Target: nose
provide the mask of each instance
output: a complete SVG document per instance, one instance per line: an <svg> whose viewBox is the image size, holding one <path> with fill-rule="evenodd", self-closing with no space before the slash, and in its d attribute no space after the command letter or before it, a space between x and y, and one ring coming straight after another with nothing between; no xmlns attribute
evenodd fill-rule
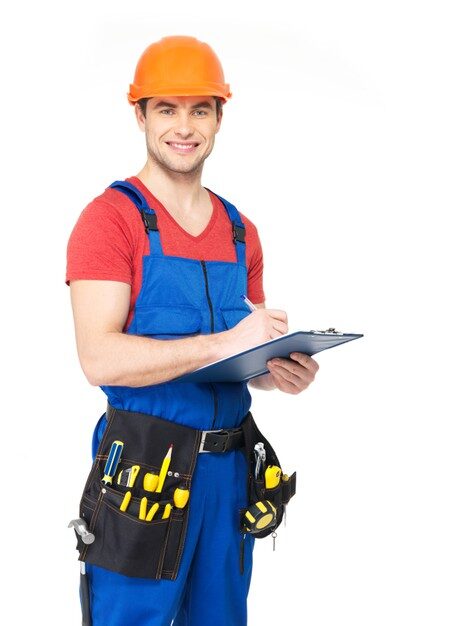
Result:
<svg viewBox="0 0 472 626"><path fill-rule="evenodd" d="M192 121L190 115L186 112L182 110L176 119L175 133L184 139L190 137L194 132L192 125Z"/></svg>

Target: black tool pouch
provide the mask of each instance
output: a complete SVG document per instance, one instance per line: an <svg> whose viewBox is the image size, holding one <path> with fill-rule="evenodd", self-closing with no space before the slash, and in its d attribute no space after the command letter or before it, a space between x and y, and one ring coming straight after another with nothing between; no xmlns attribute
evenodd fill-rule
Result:
<svg viewBox="0 0 472 626"><path fill-rule="evenodd" d="M77 533L79 556L80 560L132 577L176 580L187 529L190 502L183 508L174 507L173 494L177 487L190 490L201 437L200 431L146 414L118 410L109 406L107 412L107 425L95 459L83 492L80 504L80 516L87 523L89 531L95 535L94 542L86 546ZM146 473L159 474L163 460L172 443L172 456L161 494L143 490L143 478ZM124 443L121 459L111 485L101 484L109 451L115 439ZM120 486L117 482L118 472L137 464L141 467L133 487ZM139 520L140 501L144 496L148 499L148 511L153 503L158 502L159 506L157 513L152 521ZM119 509L126 491L131 491L131 499L125 513ZM172 505L170 516L166 519L161 518L168 502Z"/></svg>
<svg viewBox="0 0 472 626"><path fill-rule="evenodd" d="M264 473L256 480L254 476L255 466L254 446L261 441L264 445L266 453L266 466L273 465L282 467L274 450L269 442L262 434L258 428L251 413L249 413L247 418L242 425L245 443L245 452L249 469L248 476L248 498L250 504L267 500L272 503L276 510L275 523L269 527L257 532L250 533L257 538L263 538L273 533L282 521L285 507L296 492L296 471L286 480L281 480L276 487L269 489L265 487ZM244 533L244 511L240 511L241 517L241 525Z"/></svg>

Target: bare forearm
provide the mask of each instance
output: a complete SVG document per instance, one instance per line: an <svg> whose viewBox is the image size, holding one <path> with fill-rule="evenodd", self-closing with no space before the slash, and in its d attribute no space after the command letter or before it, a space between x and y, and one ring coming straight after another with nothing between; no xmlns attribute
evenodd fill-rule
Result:
<svg viewBox="0 0 472 626"><path fill-rule="evenodd" d="M82 360L82 366L89 382L94 385L114 385L138 387L162 383L226 356L230 353L231 347L225 339L225 333L218 333L210 335L202 335L176 340L159 340L116 332L104 333L94 344L93 354L86 355Z"/></svg>

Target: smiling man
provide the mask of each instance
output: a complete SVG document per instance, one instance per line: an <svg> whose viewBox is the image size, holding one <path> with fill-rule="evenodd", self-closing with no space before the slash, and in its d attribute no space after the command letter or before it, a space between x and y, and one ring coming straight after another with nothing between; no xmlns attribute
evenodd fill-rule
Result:
<svg viewBox="0 0 472 626"><path fill-rule="evenodd" d="M165 167L175 171L175 167L181 173L200 169L205 159L211 152L214 144L215 136L220 127L222 110L219 101L216 97L203 99L195 97L181 97L170 99L152 98L148 107L148 99L139 100L139 106L136 110L138 117L138 123L141 129L146 132L146 143L148 153L155 162L159 162ZM175 116L179 114L182 107L188 110L188 114L207 121L206 125L201 125L195 129L187 129L187 134L182 132L176 137L173 128ZM180 168L175 160L170 160L168 151L164 149L164 144L170 147L174 153L182 155L193 155L196 159L180 159ZM151 123L158 124L153 132ZM170 124L165 122L165 117L172 120ZM156 133L163 133L162 138ZM146 109L149 111L146 119ZM189 139L185 139L186 134Z"/></svg>
<svg viewBox="0 0 472 626"><path fill-rule="evenodd" d="M104 389L109 407L96 426L93 439L93 455L103 466L112 453L101 446L117 419L143 428L140 445L143 450L160 445L160 438L150 442L145 435L149 416L154 424L168 424L175 436L194 431L217 431L226 441L216 452L201 444L195 455L193 472L179 474L179 444L173 440L158 480L177 487L167 506L161 501L155 520L143 502L149 494L143 475L154 470L137 457L128 462L141 465L131 495L124 497L129 484L111 476L111 485L97 490L99 505L84 498L81 512L96 535L95 543L85 552L91 608L83 597L84 622L99 626L244 626L247 622L246 605L252 566L253 536L241 533L239 512L248 507L246 458L241 449L240 425L248 414L252 400L246 383L172 383L175 377L288 332L286 312L264 307L263 258L257 230L251 221L224 198L201 185L204 161L211 153L222 121L223 105L231 96L219 61L211 48L191 36L166 37L148 47L140 59L127 97L146 140L147 160L138 174L114 183L84 209L69 239L66 283L70 284L78 353L87 381ZM296 353L289 359L276 359L268 365L269 373L250 381L252 387L296 394L310 386L319 367L311 357ZM122 461L133 443L131 432L124 430ZM157 566L150 575L143 565L155 552ZM242 294L257 304L252 313L241 303ZM100 551L107 554L106 566L101 566Z"/></svg>

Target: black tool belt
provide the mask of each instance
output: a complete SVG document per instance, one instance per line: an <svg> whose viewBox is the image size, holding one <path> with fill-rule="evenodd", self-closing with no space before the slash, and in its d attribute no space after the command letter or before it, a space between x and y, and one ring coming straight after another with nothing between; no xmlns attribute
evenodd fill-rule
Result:
<svg viewBox="0 0 472 626"><path fill-rule="evenodd" d="M257 428L251 414L247 414L240 428L214 431L200 431L148 414L119 410L107 405L107 424L80 501L80 515L95 538L92 543L85 543L77 532L79 559L128 576L157 579L176 579L180 565L187 529L189 510L188 503L178 506L175 497L176 493L191 492L191 485L198 453L223 453L243 448L248 461L248 506L252 502L270 497L277 509L277 515L272 528L253 534L257 537L263 537L272 532L282 521L282 504L286 504L295 491L295 474L288 483L281 483L274 489L265 490L263 480L255 480L253 469L253 450L255 442L265 442L268 463L280 465L273 449ZM105 485L102 481L113 444L118 441L123 443L120 459L110 483ZM144 478L149 475L156 477L161 474L163 462L172 445L171 461L166 471L162 489L159 493L145 488ZM140 466L133 485L122 484L121 478L135 466ZM149 519L143 518L143 498L147 498L145 513L158 509Z"/></svg>
<svg viewBox="0 0 472 626"><path fill-rule="evenodd" d="M191 484L198 453L222 453L241 448L245 442L242 428L216 431L201 431L146 414L116 409L108 405L106 414L107 424L83 492L80 504L80 516L87 524L89 531L96 537L92 543L85 544L77 533L79 559L98 566L130 576L158 579L164 578L174 580L177 576L187 529L189 505L177 509L174 500L175 489L191 491ZM150 492L144 488L143 479L146 474L159 475L163 461L172 444L171 460L161 493ZM110 451L115 440L123 443L122 453L111 484L103 484L102 480ZM140 468L132 487L119 484L118 479L121 473L136 465ZM147 499L146 514L154 504L159 503L157 512L150 521L139 519L143 497ZM120 510L128 490L132 493L125 511ZM166 517L166 507L171 511Z"/></svg>
<svg viewBox="0 0 472 626"><path fill-rule="evenodd" d="M284 474L281 464L272 446L258 428L250 412L242 424L242 428L244 436L244 450L247 458L248 474L248 506L253 505L258 502L269 502L275 510L273 524L257 532L250 531L255 538L263 538L273 533L282 522L284 513L285 507L296 492L296 471L290 475ZM278 466L283 477L275 487L267 488L263 470L259 473L258 477L255 476L255 464L254 448L257 443L263 443L266 454L264 469L270 466ZM240 510L241 524L241 530L245 533L245 518L246 510Z"/></svg>

